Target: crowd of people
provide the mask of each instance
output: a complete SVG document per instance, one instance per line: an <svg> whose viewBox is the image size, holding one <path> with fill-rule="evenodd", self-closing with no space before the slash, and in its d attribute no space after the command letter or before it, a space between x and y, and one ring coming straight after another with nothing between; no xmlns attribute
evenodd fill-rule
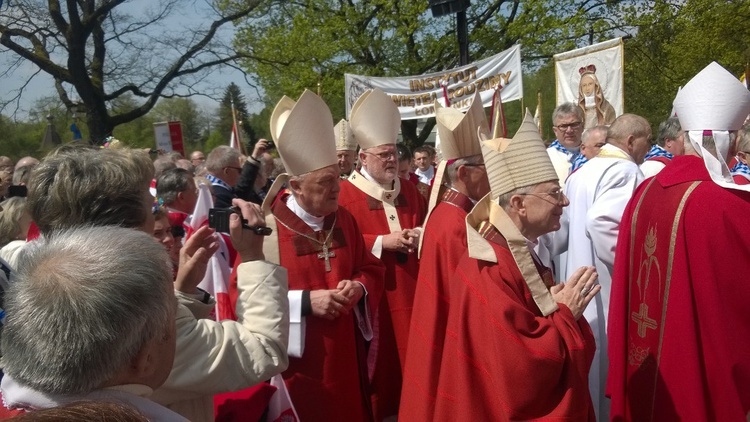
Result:
<svg viewBox="0 0 750 422"><path fill-rule="evenodd" d="M685 85L674 100L673 115L660 124L655 137L647 120L634 114L594 119L580 103L561 103L551 115L556 139L547 145L528 111L513 138L494 137L478 92L465 112L435 104L439 146L410 150L397 141L401 120L396 104L380 89L367 90L354 104L349 119L335 125L327 104L313 92L279 100L269 120L273 142L258 139L249 155L225 145L204 153L158 155L113 144L108 149L69 143L40 159L0 157L0 278L2 375L0 417L27 420L140 420L163 421L423 421L481 420L746 421L750 416L750 328L742 310L750 298L744 277L749 271L750 240L743 223L750 211L750 91L714 62ZM215 221L228 215L226 230ZM595 82L593 71L581 74Z"/></svg>

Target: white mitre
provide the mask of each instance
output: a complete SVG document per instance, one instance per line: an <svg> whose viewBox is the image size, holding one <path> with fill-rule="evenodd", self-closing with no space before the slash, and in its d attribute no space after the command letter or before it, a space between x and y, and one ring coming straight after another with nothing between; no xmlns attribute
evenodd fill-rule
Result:
<svg viewBox="0 0 750 422"><path fill-rule="evenodd" d="M395 144L399 133L401 120L398 108L389 95L376 88L367 91L359 97L352 107L349 122L356 141L362 149L366 149L383 145Z"/></svg>
<svg viewBox="0 0 750 422"><path fill-rule="evenodd" d="M734 184L725 161L730 145L730 131L739 130L750 112L750 92L739 80L716 62L712 62L688 82L678 93L673 103L674 110L694 149L699 152L713 181L722 186L729 188L750 191L750 185L743 187ZM704 133L714 138L718 157L714 156L702 146Z"/></svg>

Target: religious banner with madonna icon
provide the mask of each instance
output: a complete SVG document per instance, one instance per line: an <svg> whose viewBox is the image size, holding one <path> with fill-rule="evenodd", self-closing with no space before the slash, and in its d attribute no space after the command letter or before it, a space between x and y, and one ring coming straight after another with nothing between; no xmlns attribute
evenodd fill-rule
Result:
<svg viewBox="0 0 750 422"><path fill-rule="evenodd" d="M584 113L584 127L588 128L598 125L610 125L616 117L624 113L624 84L623 80L624 64L623 46L622 37L554 55L555 67L557 105L568 102L577 103Z"/></svg>

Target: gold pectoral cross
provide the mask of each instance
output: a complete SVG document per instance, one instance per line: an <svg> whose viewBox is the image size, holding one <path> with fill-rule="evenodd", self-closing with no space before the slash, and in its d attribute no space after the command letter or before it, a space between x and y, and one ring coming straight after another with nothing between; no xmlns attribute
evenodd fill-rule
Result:
<svg viewBox="0 0 750 422"><path fill-rule="evenodd" d="M322 252L318 253L317 256L320 259L324 259L325 261L325 268L326 272L330 272L331 270L330 258L336 256L334 251L329 251L327 243L323 243L322 248Z"/></svg>

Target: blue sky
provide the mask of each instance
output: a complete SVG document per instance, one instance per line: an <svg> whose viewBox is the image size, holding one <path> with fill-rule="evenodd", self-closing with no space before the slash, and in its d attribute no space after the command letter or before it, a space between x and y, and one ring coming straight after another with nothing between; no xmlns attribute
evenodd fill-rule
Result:
<svg viewBox="0 0 750 422"><path fill-rule="evenodd" d="M208 16L212 12L203 0L179 1L179 9L175 10L160 26L170 33L175 34L208 25L211 20ZM246 82L244 73L229 66L213 69L210 74L195 86L200 91L215 87L222 89L232 82L238 85L245 96L251 112L259 111L262 106L254 109L253 105L260 103L256 90ZM17 106L12 104L2 111L2 115L11 116L15 113L15 119L25 119L30 109L38 99L56 94L53 79L42 71L27 85ZM39 68L29 62L25 62L8 74L0 76L0 101L6 101L14 97L19 89ZM137 16L149 13L155 2L148 0L131 0L117 8L128 14ZM0 69L5 70L16 60L17 56L3 47L0 51ZM212 111L219 103L214 99L199 95L192 97L201 108ZM3 5L0 14L0 20L12 19L14 1ZM220 34L224 40L231 40L234 30L229 28ZM72 93L72 87L68 87L68 94Z"/></svg>

